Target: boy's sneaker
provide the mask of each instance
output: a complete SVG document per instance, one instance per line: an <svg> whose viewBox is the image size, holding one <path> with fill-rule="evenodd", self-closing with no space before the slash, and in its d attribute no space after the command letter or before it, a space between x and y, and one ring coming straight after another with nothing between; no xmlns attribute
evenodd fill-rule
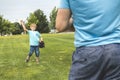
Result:
<svg viewBox="0 0 120 80"><path fill-rule="evenodd" d="M38 64L39 64L39 62L35 62Z"/></svg>
<svg viewBox="0 0 120 80"><path fill-rule="evenodd" d="M39 64L39 57L36 57L36 63Z"/></svg>
<svg viewBox="0 0 120 80"><path fill-rule="evenodd" d="M29 62L29 59L26 59L25 61L26 63Z"/></svg>
<svg viewBox="0 0 120 80"><path fill-rule="evenodd" d="M25 61L26 63L29 62L30 58L31 57L27 56Z"/></svg>

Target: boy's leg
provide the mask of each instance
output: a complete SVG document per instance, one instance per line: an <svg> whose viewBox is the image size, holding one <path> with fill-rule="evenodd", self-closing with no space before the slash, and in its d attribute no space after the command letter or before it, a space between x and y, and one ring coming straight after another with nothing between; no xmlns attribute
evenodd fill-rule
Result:
<svg viewBox="0 0 120 80"><path fill-rule="evenodd" d="M39 63L39 57L40 53L39 48L37 45L35 49L36 61L38 65Z"/></svg>
<svg viewBox="0 0 120 80"><path fill-rule="evenodd" d="M39 57L36 57L36 63L39 64Z"/></svg>
<svg viewBox="0 0 120 80"><path fill-rule="evenodd" d="M29 62L30 58L32 55L34 51L34 47L32 46L30 46L30 51L27 57L26 58L26 62Z"/></svg>
<svg viewBox="0 0 120 80"><path fill-rule="evenodd" d="M29 62L30 58L31 57L27 56L25 62Z"/></svg>

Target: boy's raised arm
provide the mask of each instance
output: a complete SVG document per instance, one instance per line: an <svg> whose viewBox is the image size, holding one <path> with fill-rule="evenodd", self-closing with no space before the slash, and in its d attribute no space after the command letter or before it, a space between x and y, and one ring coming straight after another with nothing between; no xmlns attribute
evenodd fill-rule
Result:
<svg viewBox="0 0 120 80"><path fill-rule="evenodd" d="M25 26L23 21L22 20L20 21L22 26L24 30L24 31L28 31L28 30Z"/></svg>

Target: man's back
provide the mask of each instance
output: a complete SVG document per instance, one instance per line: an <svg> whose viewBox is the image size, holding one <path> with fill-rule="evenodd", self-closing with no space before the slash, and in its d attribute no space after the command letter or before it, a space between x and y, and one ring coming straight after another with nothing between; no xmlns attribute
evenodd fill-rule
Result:
<svg viewBox="0 0 120 80"><path fill-rule="evenodd" d="M69 80L120 80L120 8L120 0L61 0L61 4L58 10L56 21L56 29L60 32L67 30L71 30L70 29L72 25L71 16L73 19L73 24L75 28L75 46L76 48L73 54L72 59L72 63L69 75Z"/></svg>
<svg viewBox="0 0 120 80"><path fill-rule="evenodd" d="M112 43L120 43L120 8L120 0L68 0L68 3L67 2L65 3L69 5L67 7L71 9L73 18L73 23L76 31L75 32L75 45L76 47L83 46L94 46L107 44ZM62 7L61 8L65 5L64 4L60 6Z"/></svg>

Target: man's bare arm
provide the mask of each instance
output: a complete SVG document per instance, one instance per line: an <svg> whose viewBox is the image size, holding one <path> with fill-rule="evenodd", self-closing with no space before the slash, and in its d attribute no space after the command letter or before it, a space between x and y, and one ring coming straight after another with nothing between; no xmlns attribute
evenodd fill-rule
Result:
<svg viewBox="0 0 120 80"><path fill-rule="evenodd" d="M58 32L69 31L74 31L73 24L73 22L71 18L71 11L68 9L58 9L56 20L56 28Z"/></svg>

